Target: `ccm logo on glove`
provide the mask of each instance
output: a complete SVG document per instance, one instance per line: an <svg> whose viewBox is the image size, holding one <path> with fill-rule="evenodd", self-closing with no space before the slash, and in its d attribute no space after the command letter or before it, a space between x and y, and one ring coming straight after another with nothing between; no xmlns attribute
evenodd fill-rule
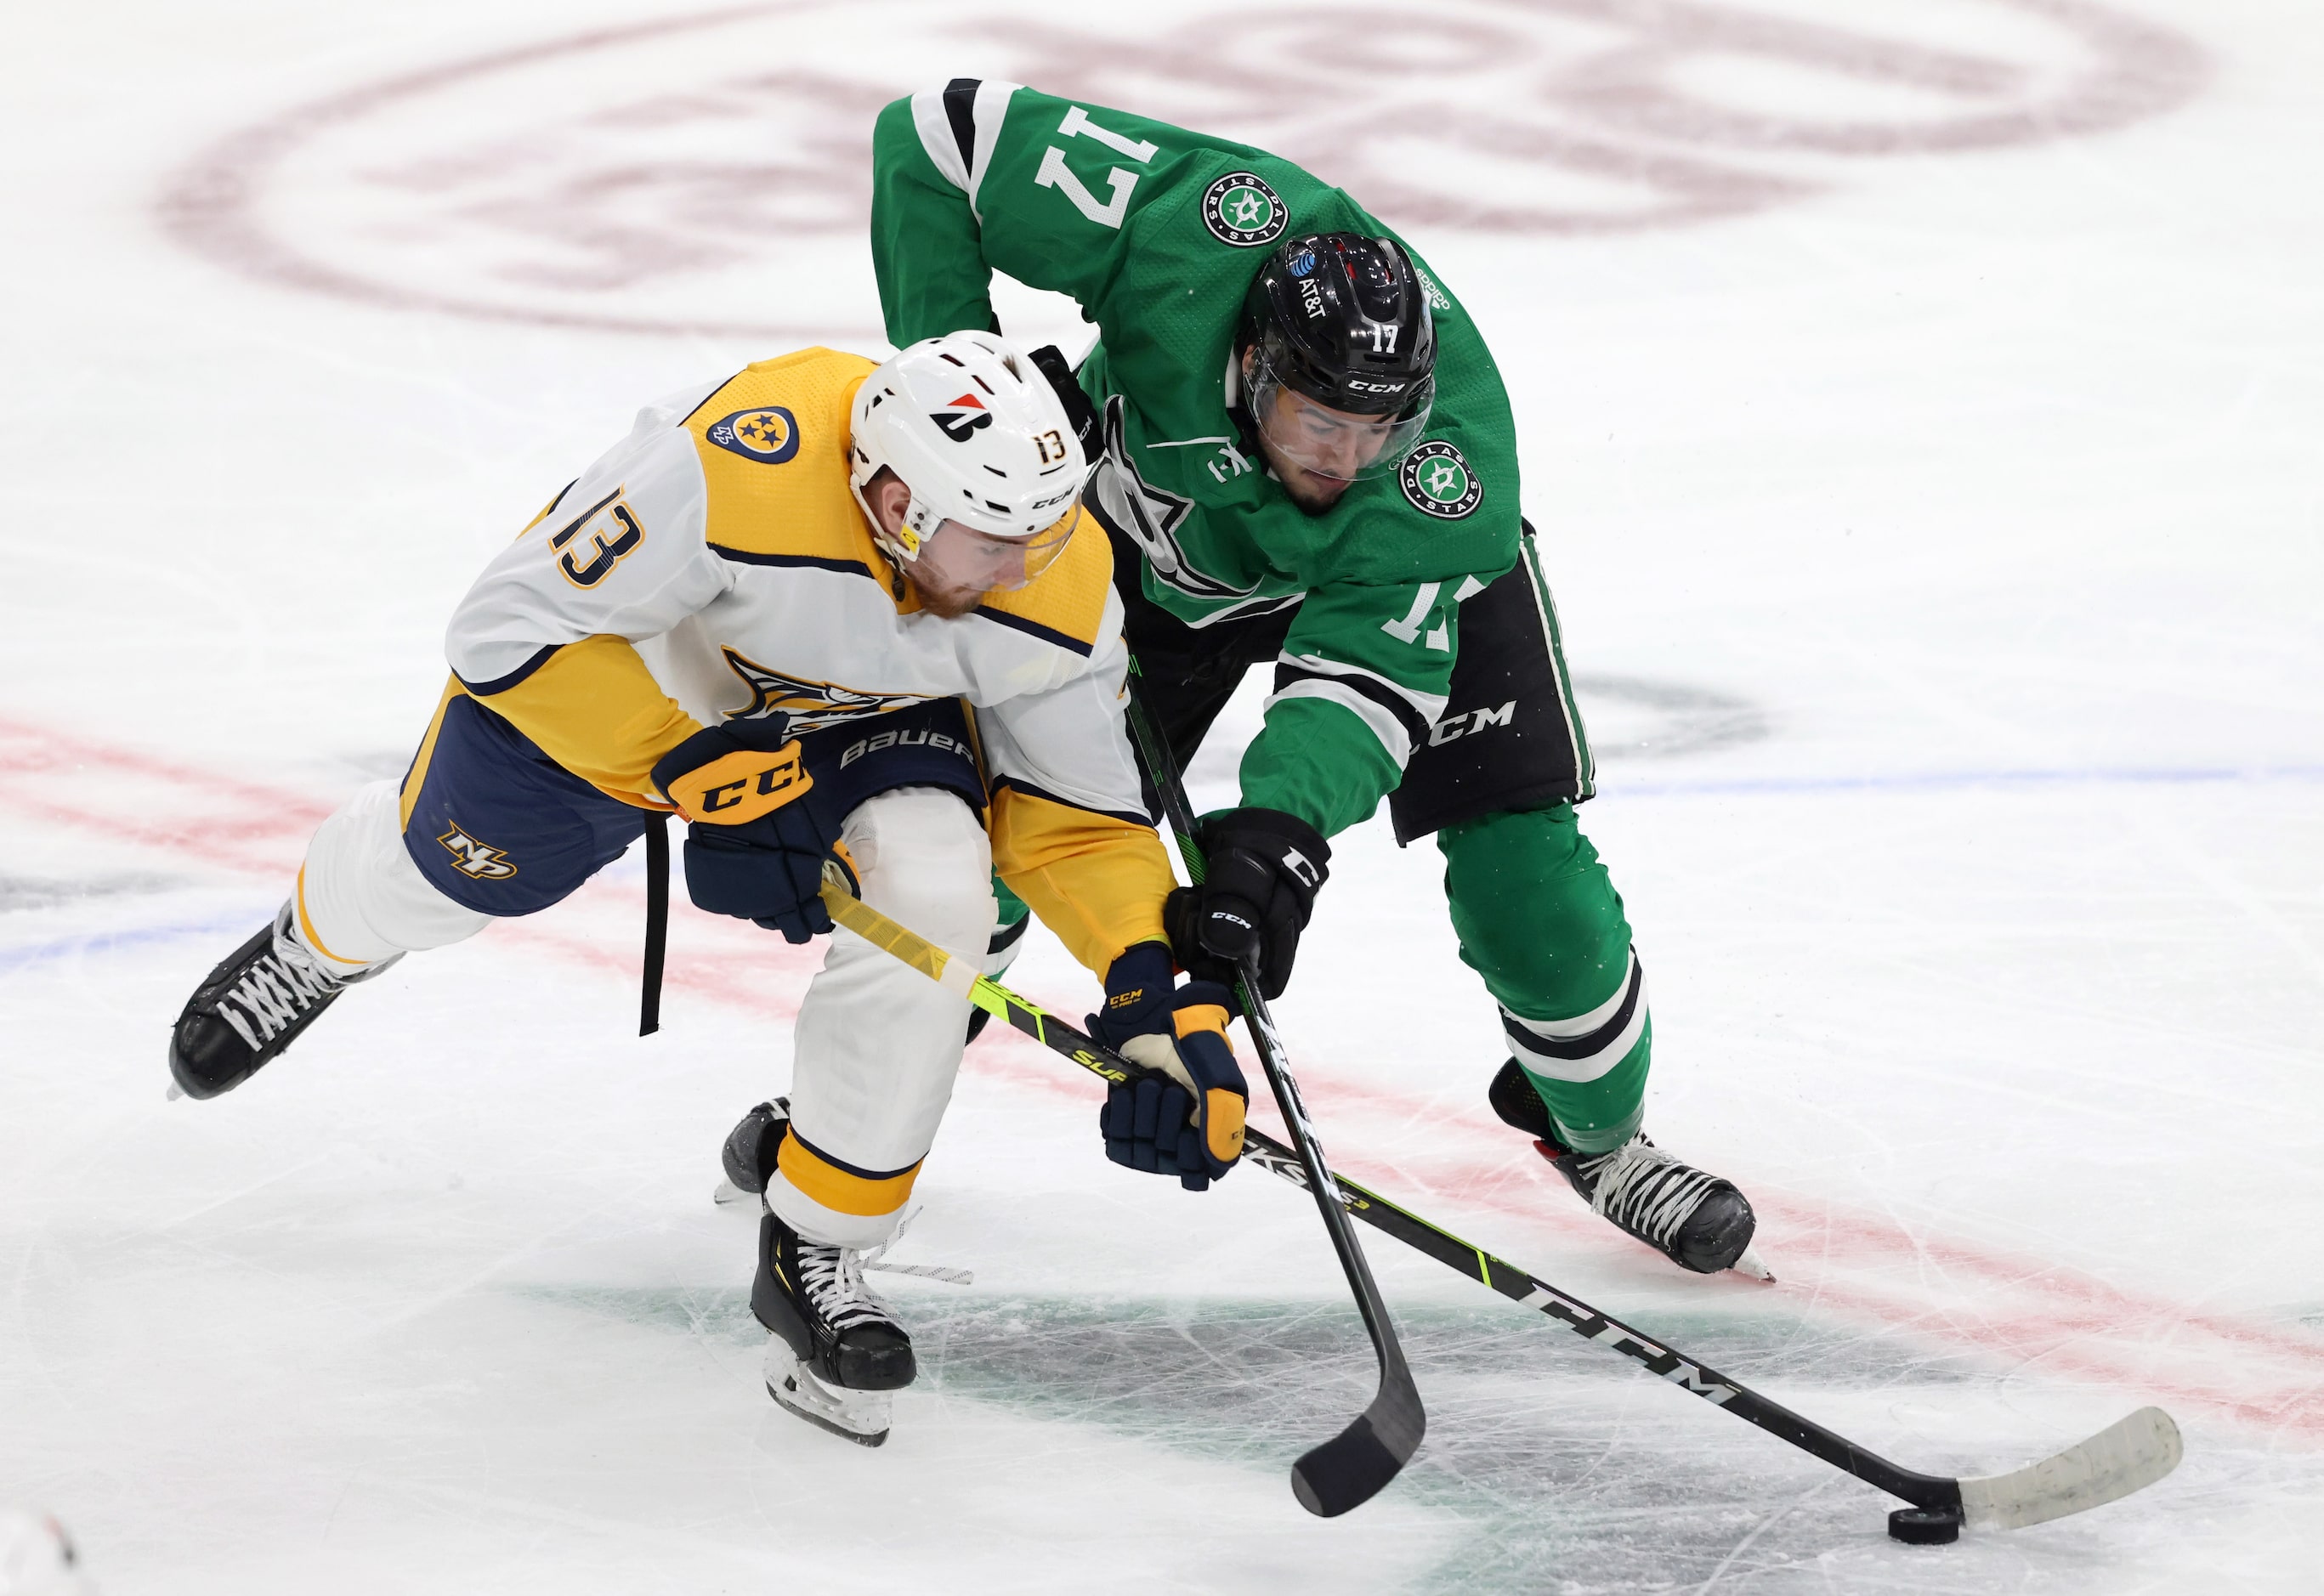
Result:
<svg viewBox="0 0 2324 1596"><path fill-rule="evenodd" d="M724 723L696 732L664 756L652 770L651 780L690 823L683 856L689 895L697 908L748 919L799 944L834 928L819 894L825 861L845 856L838 848L838 832L814 814L815 806L798 802L814 785L802 762L801 744L788 735L787 720L776 717Z"/></svg>
<svg viewBox="0 0 2324 1596"><path fill-rule="evenodd" d="M1205 857L1205 879L1200 886L1173 890L1165 906L1165 920L1178 963L1198 978L1233 981L1239 961L1255 959L1261 992L1268 999L1279 996L1290 978L1299 936L1309 921L1315 895L1328 877L1329 845L1314 829L1293 815L1266 808L1244 807L1212 815L1197 825L1196 840Z"/></svg>
<svg viewBox="0 0 2324 1596"><path fill-rule="evenodd" d="M1233 1000L1224 986L1200 981L1176 988L1170 952L1161 944L1148 941L1125 951L1108 970L1106 1008L1087 1019L1092 1033L1148 1074L1111 1088L1099 1121L1108 1158L1137 1170L1177 1176L1185 1189L1199 1191L1231 1170L1243 1150L1249 1090L1224 1032Z"/></svg>
<svg viewBox="0 0 2324 1596"><path fill-rule="evenodd" d="M773 749L742 748L725 752L674 778L662 790L689 822L739 826L755 820L804 795L814 784L802 762L800 743L790 738ZM657 773L691 748L698 754L712 752L710 747L695 749L696 744L727 729L717 726L690 738L657 767ZM721 737L714 747L730 741Z"/></svg>

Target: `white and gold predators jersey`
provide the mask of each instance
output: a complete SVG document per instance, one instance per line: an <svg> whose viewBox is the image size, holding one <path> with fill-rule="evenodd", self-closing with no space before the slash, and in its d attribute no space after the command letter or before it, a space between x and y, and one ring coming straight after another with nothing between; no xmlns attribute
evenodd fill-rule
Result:
<svg viewBox="0 0 2324 1596"><path fill-rule="evenodd" d="M1108 540L1085 517L1063 554L1022 590L989 595L976 611L951 620L927 613L878 549L848 484L849 404L874 362L816 347L752 365L730 380L675 396L641 412L632 434L580 475L484 573L456 610L447 635L452 696L465 694L508 719L564 768L625 802L665 807L647 775L657 760L701 724L780 711L802 733L858 721L931 698L960 697L972 706L993 798L991 824L997 868L1093 970L1133 941L1157 936L1169 870L1144 809L1122 717L1127 656Z"/></svg>

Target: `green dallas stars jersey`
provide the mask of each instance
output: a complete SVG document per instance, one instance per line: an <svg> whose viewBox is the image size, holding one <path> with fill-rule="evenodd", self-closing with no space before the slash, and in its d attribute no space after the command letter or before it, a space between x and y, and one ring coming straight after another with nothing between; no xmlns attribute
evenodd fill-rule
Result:
<svg viewBox="0 0 2324 1596"><path fill-rule="evenodd" d="M1250 452L1231 417L1231 344L1246 291L1268 250L1285 234L1342 230L1396 236L1345 194L1286 161L1250 147L1003 82L964 80L888 105L875 126L872 249L889 336L898 346L964 328L998 327L988 294L992 270L1074 298L1102 331L1080 378L1106 417L1105 450L1090 496L1103 517L1142 546L1146 595L1193 627L1298 604L1260 733L1241 761L1242 802L1294 813L1327 835L1370 816L1443 706L1457 644L1458 604L1513 566L1518 550L1519 486L1510 407L1495 365L1470 318L1413 254L1435 315L1437 393L1426 437L1397 473L1357 483L1323 516L1304 513Z"/></svg>

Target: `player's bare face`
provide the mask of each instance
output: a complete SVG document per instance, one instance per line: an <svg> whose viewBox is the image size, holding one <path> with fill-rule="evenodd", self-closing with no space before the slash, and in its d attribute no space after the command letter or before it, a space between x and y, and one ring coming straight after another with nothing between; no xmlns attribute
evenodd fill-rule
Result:
<svg viewBox="0 0 2324 1596"><path fill-rule="evenodd" d="M1071 532L1071 517L1048 530L1027 540L996 538L947 519L921 544L916 558L902 565L905 579L926 612L946 619L968 614L989 593L1021 588L1052 561ZM894 537L909 508L909 492L899 479L884 477L870 485L866 494L886 533Z"/></svg>
<svg viewBox="0 0 2324 1596"><path fill-rule="evenodd" d="M1286 387L1270 386L1260 413L1256 414L1261 455L1295 503L1310 512L1329 509L1388 446L1395 428L1392 417L1360 415L1333 409Z"/></svg>
<svg viewBox="0 0 2324 1596"><path fill-rule="evenodd" d="M922 546L918 558L905 567L908 580L927 612L948 618L968 613L989 593L1022 587L1028 581L1027 543L991 537L954 521L945 521Z"/></svg>

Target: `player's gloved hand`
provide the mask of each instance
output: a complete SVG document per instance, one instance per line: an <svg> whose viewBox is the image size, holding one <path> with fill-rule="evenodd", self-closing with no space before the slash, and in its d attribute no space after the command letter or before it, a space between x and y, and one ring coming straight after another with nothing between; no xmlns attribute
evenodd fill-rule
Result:
<svg viewBox="0 0 2324 1596"><path fill-rule="evenodd" d="M819 894L825 860L834 856L838 833L823 826L802 798L813 784L783 716L728 722L696 732L656 763L650 779L690 823L683 857L689 896L704 910L747 918L798 944L834 928Z"/></svg>
<svg viewBox="0 0 2324 1596"><path fill-rule="evenodd" d="M1136 1082L1111 1087L1100 1118L1108 1158L1134 1169L1177 1176L1185 1189L1199 1192L1227 1173L1242 1153L1249 1090L1223 1029L1235 1006L1229 990L1214 983L1193 982L1176 988L1170 951L1157 941L1126 949L1107 972L1105 1010L1086 1019L1091 1034L1150 1073Z"/></svg>
<svg viewBox="0 0 2324 1596"><path fill-rule="evenodd" d="M1058 347L1051 344L1030 351L1028 358L1047 379L1058 396L1081 443L1084 461L1094 466L1102 453L1101 429L1097 410L1074 375L1071 367Z"/></svg>
<svg viewBox="0 0 2324 1596"><path fill-rule="evenodd" d="M1175 889L1166 904L1165 919L1177 960L1193 974L1231 980L1232 963L1250 955L1257 956L1261 992L1270 1000L1281 995L1290 977L1299 936L1309 921L1315 895L1328 877L1329 845L1313 827L1290 814L1261 807L1242 807L1204 816L1195 832L1205 863L1205 881L1198 887Z"/></svg>

